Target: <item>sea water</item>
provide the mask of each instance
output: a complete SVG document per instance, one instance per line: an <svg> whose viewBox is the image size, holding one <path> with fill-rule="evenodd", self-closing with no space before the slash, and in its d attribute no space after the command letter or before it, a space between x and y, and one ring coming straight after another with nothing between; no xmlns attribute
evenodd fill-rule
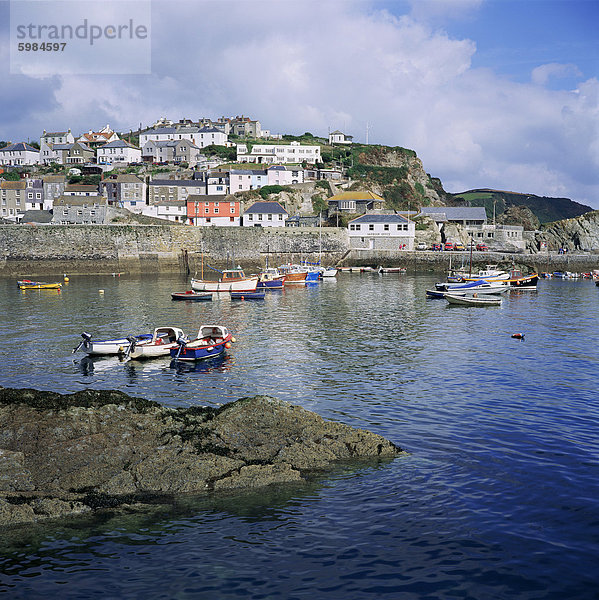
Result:
<svg viewBox="0 0 599 600"><path fill-rule="evenodd" d="M5 529L0 540L0 592L11 598L122 598L283 599L444 598L591 599L599 595L599 393L599 289L590 280L541 280L537 292L510 292L499 307L460 307L424 297L437 280L433 274L342 274L309 287L288 287L259 301L232 301L226 295L201 303L171 301L170 292L187 290L190 282L178 276L111 277L73 276L61 291L18 290L15 280L0 280L0 323L5 342L0 346L0 386L71 392L87 388L120 390L172 406L219 405L249 395L266 394L298 404L327 418L382 434L410 453L391 461L342 464L299 485L271 487L258 492L206 498L185 497L175 504L131 515L108 514ZM85 330L97 339L148 332L157 326L178 326L191 336L204 324L224 324L238 340L225 357L195 365L178 365L167 359L123 363L114 358L93 360L73 350Z"/></svg>

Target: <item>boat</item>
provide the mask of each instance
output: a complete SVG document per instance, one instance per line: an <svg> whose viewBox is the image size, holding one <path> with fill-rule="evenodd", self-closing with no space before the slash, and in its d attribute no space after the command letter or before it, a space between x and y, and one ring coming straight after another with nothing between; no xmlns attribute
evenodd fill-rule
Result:
<svg viewBox="0 0 599 600"><path fill-rule="evenodd" d="M497 268L497 265L489 264L483 269L479 270L477 274L472 274L464 275L463 278L464 281L473 281L479 279L484 279L488 281L506 280L509 279L510 275L507 271L503 270Z"/></svg>
<svg viewBox="0 0 599 600"><path fill-rule="evenodd" d="M439 283L435 284L436 290L441 292L458 293L500 294L504 293L509 290L509 285L502 280L493 282L482 279L463 283Z"/></svg>
<svg viewBox="0 0 599 600"><path fill-rule="evenodd" d="M479 306L497 306L501 305L502 299L499 297L490 297L488 296L480 297L475 294L471 295L457 295L446 293L445 298L450 305Z"/></svg>
<svg viewBox="0 0 599 600"><path fill-rule="evenodd" d="M172 359L183 361L197 361L212 358L220 355L224 353L226 349L229 349L235 340L225 327L216 325L204 325L200 327L196 338L190 341L184 339L180 339L176 348L170 348L170 355Z"/></svg>
<svg viewBox="0 0 599 600"><path fill-rule="evenodd" d="M191 278L191 287L193 291L219 292L243 291L247 292L256 290L258 282L258 276L246 276L241 268L229 269L221 271L216 269L221 275L219 281Z"/></svg>
<svg viewBox="0 0 599 600"><path fill-rule="evenodd" d="M23 290L30 289L61 289L63 283L57 282L48 283L36 281L22 280L18 282L19 289Z"/></svg>
<svg viewBox="0 0 599 600"><path fill-rule="evenodd" d="M150 339L142 340L138 341L130 338L130 344L128 349L125 349L125 357L129 359L139 359L154 358L169 355L171 349L179 347L180 341L187 339L185 335L181 329L174 327L160 327L155 329Z"/></svg>
<svg viewBox="0 0 599 600"><path fill-rule="evenodd" d="M187 290L189 291L171 293L172 300L197 301L211 301L213 296L211 292L197 292L193 290Z"/></svg>
<svg viewBox="0 0 599 600"><path fill-rule="evenodd" d="M151 333L105 340L93 340L91 333L83 332L80 336L84 339L71 351L74 353L81 349L86 354L94 356L110 356L119 355L124 356L131 345L133 339L139 342L150 340L153 337Z"/></svg>
<svg viewBox="0 0 599 600"><path fill-rule="evenodd" d="M406 273L407 269L403 267L385 267L379 266L378 269L378 273Z"/></svg>
<svg viewBox="0 0 599 600"><path fill-rule="evenodd" d="M337 268L333 267L321 267L321 271L320 276L323 278L332 278L336 277L338 270Z"/></svg>
<svg viewBox="0 0 599 600"><path fill-rule="evenodd" d="M357 272L361 273L366 272L372 272L377 270L373 267L368 266L362 267L351 266L349 267L340 267L339 270L343 272L348 272L352 273Z"/></svg>
<svg viewBox="0 0 599 600"><path fill-rule="evenodd" d="M536 273L532 273L528 275L522 275L521 271L517 269L513 269L509 271L509 278L506 280L511 288L524 289L536 290L539 278L539 275Z"/></svg>
<svg viewBox="0 0 599 600"><path fill-rule="evenodd" d="M258 274L257 290L264 289L268 290L283 289L286 279L286 275L282 274L275 268L266 268L265 270Z"/></svg>
<svg viewBox="0 0 599 600"><path fill-rule="evenodd" d="M253 292L238 292L234 291L230 292L230 296L232 300L261 300L265 299L265 290L258 290Z"/></svg>
<svg viewBox="0 0 599 600"><path fill-rule="evenodd" d="M299 265L287 264L278 267L279 272L285 275L285 284L305 284L308 272L307 268L300 268Z"/></svg>

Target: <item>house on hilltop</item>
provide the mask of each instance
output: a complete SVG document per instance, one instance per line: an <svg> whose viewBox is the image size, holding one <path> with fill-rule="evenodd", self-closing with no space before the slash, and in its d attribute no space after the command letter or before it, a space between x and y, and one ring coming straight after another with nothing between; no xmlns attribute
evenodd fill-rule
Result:
<svg viewBox="0 0 599 600"><path fill-rule="evenodd" d="M327 201L329 209L329 216L339 213L363 214L369 211L376 210L380 210L384 208L385 202L384 198L370 191L345 191L328 198Z"/></svg>
<svg viewBox="0 0 599 600"><path fill-rule="evenodd" d="M20 142L18 143L10 144L0 149L0 166L22 166L38 164L40 155L39 150L24 142Z"/></svg>

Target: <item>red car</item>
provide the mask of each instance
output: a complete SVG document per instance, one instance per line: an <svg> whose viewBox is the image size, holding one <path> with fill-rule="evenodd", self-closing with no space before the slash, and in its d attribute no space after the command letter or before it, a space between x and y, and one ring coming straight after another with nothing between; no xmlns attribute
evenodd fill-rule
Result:
<svg viewBox="0 0 599 600"><path fill-rule="evenodd" d="M444 246L444 250L446 251L450 251L454 249L454 246L452 242L446 242Z"/></svg>
<svg viewBox="0 0 599 600"><path fill-rule="evenodd" d="M476 246L476 250L479 251L487 251L489 250L488 246L484 243L478 243Z"/></svg>

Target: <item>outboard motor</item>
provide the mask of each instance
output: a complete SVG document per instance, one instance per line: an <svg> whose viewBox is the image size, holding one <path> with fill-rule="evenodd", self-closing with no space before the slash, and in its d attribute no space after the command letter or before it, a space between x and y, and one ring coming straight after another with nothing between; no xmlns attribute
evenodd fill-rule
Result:
<svg viewBox="0 0 599 600"><path fill-rule="evenodd" d="M89 347L91 344L91 340L92 336L90 333L84 332L80 335L83 339L79 344L78 346L73 349L72 353L74 353L78 351L82 346Z"/></svg>

